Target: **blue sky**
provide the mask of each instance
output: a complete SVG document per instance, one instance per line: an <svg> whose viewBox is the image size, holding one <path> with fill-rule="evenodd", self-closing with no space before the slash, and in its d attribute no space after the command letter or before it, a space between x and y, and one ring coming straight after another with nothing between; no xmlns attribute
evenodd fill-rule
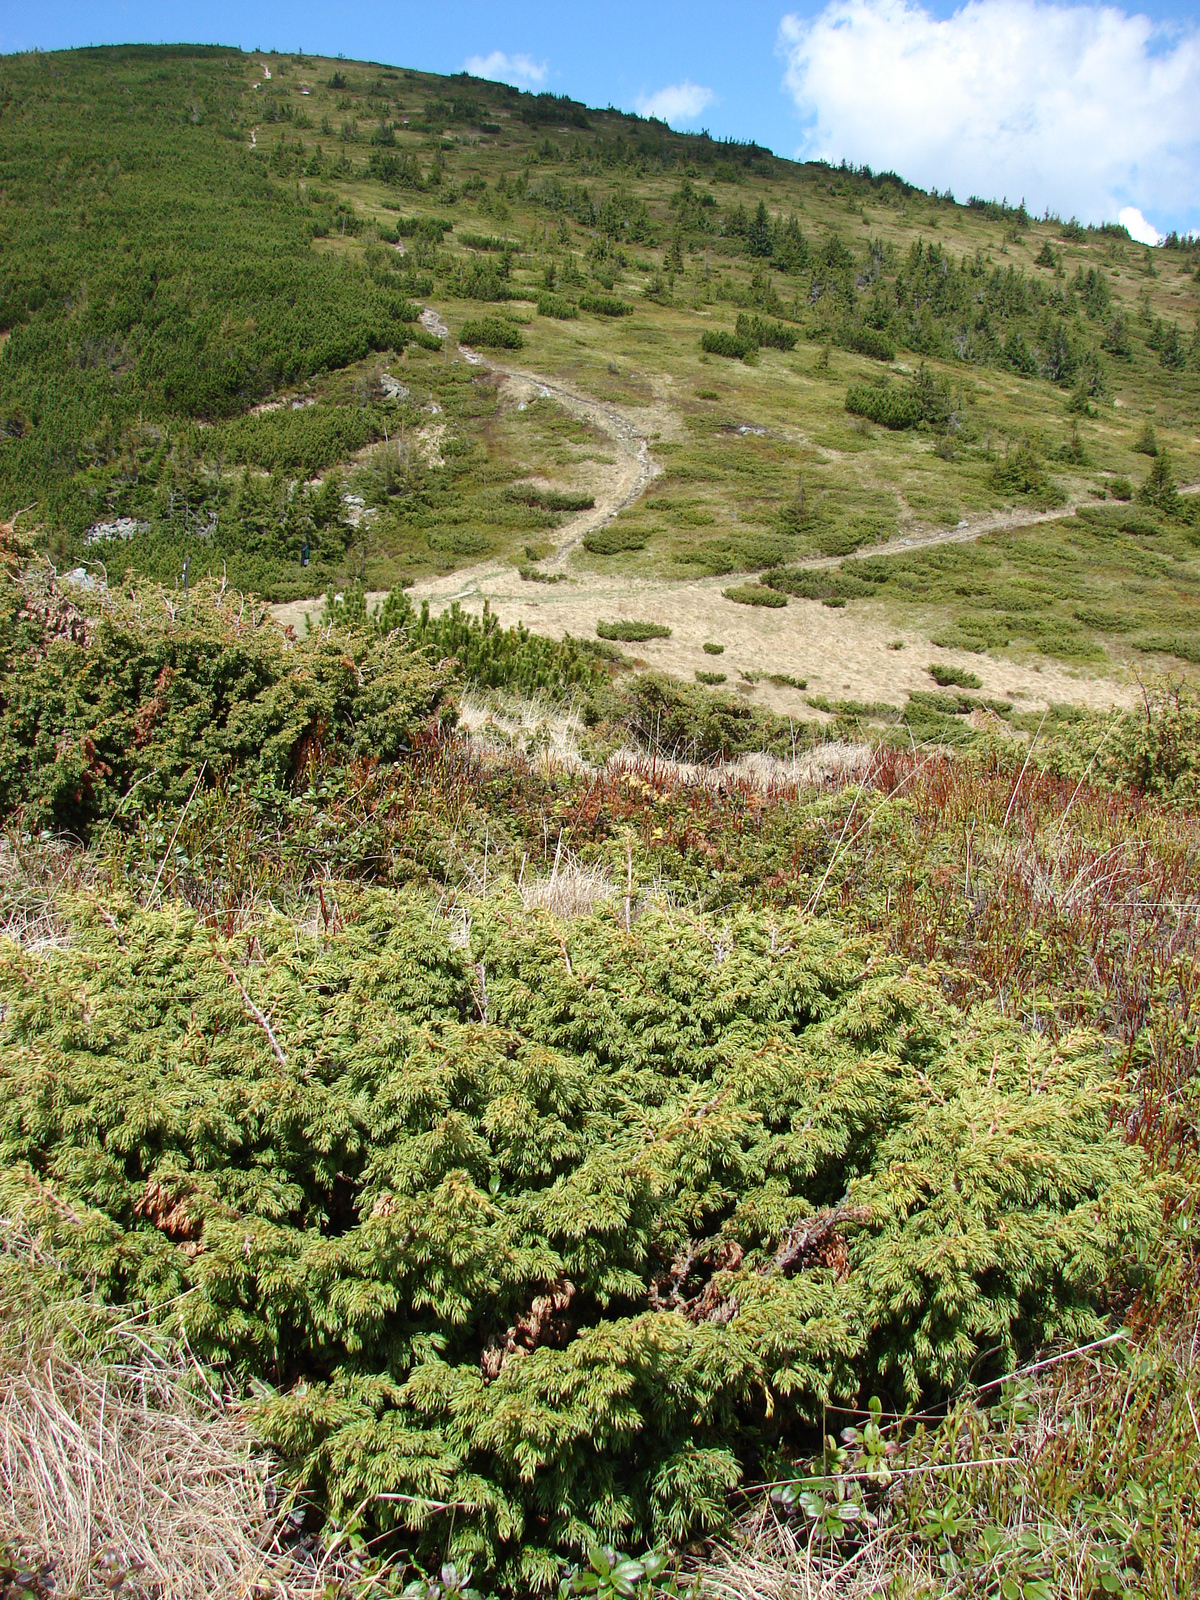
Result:
<svg viewBox="0 0 1200 1600"><path fill-rule="evenodd" d="M1031 206L1098 222L1134 208L1156 229L1200 229L1200 34L1196 5L1167 0L1132 11L1064 0L972 0L960 7L911 0L826 0L826 4L610 1L609 5L458 3L272 3L145 3L141 0L47 0L21 8L8 0L0 11L0 51L133 41L203 41L361 57L449 73L472 63L490 75L569 94L590 103L659 112L676 126L758 140L783 155L813 154L894 169L923 186L1027 200Z"/></svg>

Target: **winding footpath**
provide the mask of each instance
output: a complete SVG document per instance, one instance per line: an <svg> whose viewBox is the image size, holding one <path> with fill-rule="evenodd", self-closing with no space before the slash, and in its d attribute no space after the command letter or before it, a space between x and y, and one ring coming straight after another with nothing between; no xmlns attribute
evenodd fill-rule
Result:
<svg viewBox="0 0 1200 1600"><path fill-rule="evenodd" d="M556 380L487 358L461 344L458 351L470 364L490 370L515 383L529 385L540 397L553 399L570 414L585 420L607 436L617 458L611 486L597 498L596 506L563 524L555 551L542 565L549 569L562 569L587 535L609 524L620 512L636 502L664 469L650 454L650 440L630 416ZM1047 510L1010 509L968 517L951 528L913 528L882 543L862 547L846 555L803 558L792 564L811 570L832 569L846 560L908 553L940 545L969 543L993 533L1019 530L1072 517L1084 505L1096 502L1080 500ZM448 339L448 328L437 313L427 308L421 319L426 328ZM1180 494L1192 495L1200 492L1200 483L1180 486Z"/></svg>

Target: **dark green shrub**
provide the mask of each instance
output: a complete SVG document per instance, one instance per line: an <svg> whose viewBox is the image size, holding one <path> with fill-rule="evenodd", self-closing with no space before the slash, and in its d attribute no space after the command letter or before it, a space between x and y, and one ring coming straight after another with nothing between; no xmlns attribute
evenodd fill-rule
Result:
<svg viewBox="0 0 1200 1600"><path fill-rule="evenodd" d="M414 644L428 647L438 660L453 658L464 681L472 687L558 694L577 685L590 689L607 680L607 663L620 660L619 654L603 644L573 638L568 634L558 641L530 631L522 624L504 629L486 602L481 618L464 611L457 601L433 618L426 602L418 616L403 589L392 590L373 625L382 636L397 632ZM534 581L558 582L562 575L533 574Z"/></svg>
<svg viewBox="0 0 1200 1600"><path fill-rule="evenodd" d="M923 421L923 409L919 397L912 390L875 383L852 385L848 388L845 403L846 410L890 429L899 430L917 427Z"/></svg>
<svg viewBox="0 0 1200 1600"><path fill-rule="evenodd" d="M461 262L458 274L446 280L446 287L458 298L490 302L502 302L518 297L508 280L508 263L506 258L499 263L489 260L470 259L463 271Z"/></svg>
<svg viewBox="0 0 1200 1600"><path fill-rule="evenodd" d="M744 584L730 587L723 591L724 596L736 603L759 607L780 608L787 605L787 595L772 587L767 587L761 584Z"/></svg>
<svg viewBox="0 0 1200 1600"><path fill-rule="evenodd" d="M407 342L414 343L420 347L429 351L440 352L443 348L443 340L436 334L421 327L416 327L407 336Z"/></svg>
<svg viewBox="0 0 1200 1600"><path fill-rule="evenodd" d="M777 321L771 321L760 316L740 313L736 323L735 334L738 339L756 346L773 348L783 351L792 351L797 343L798 331Z"/></svg>
<svg viewBox="0 0 1200 1600"><path fill-rule="evenodd" d="M579 306L565 298L544 290L537 296L537 308L540 315L562 320L576 319L579 314Z"/></svg>
<svg viewBox="0 0 1200 1600"><path fill-rule="evenodd" d="M194 785L237 780L285 789L307 760L327 751L392 762L429 718L436 718L453 678L450 667L436 669L406 638L317 634L291 647L261 605L247 606L241 596L200 583L184 602L161 590L63 592L46 569L35 567L0 582L0 814L22 807L29 822L85 833L98 818L111 818L136 785L139 808L182 807Z"/></svg>
<svg viewBox="0 0 1200 1600"><path fill-rule="evenodd" d="M1200 664L1200 632L1169 634L1163 633L1143 634L1133 640L1135 647L1143 652L1169 654L1192 663ZM1191 779L1194 793L1200 792L1193 775Z"/></svg>
<svg viewBox="0 0 1200 1600"><path fill-rule="evenodd" d="M624 642L642 642L654 639L665 639L671 637L672 630L666 625L651 622L631 620L606 621L601 620L596 623L596 634L602 639Z"/></svg>
<svg viewBox="0 0 1200 1600"><path fill-rule="evenodd" d="M464 322L458 341L470 347L520 350L525 343L520 330L516 325L501 317L486 317Z"/></svg>
<svg viewBox="0 0 1200 1600"><path fill-rule="evenodd" d="M578 304L580 309L591 313L608 317L621 317L632 314L634 306L613 295L588 293L580 294Z"/></svg>
<svg viewBox="0 0 1200 1600"><path fill-rule="evenodd" d="M1026 439L996 462L990 474L990 480L994 488L1003 494L1035 497L1044 503L1061 503L1063 496L1050 482L1039 454L1030 440Z"/></svg>
<svg viewBox="0 0 1200 1600"><path fill-rule="evenodd" d="M868 597L876 593L877 583L844 565L837 568L776 568L763 573L762 583L784 594L827 602L833 600L844 602L850 599ZM853 563L855 569L861 564Z"/></svg>
<svg viewBox="0 0 1200 1600"><path fill-rule="evenodd" d="M897 706L889 702L864 702L852 699L833 699L824 695L811 695L806 698L809 705L830 715L862 721L897 721L901 712Z"/></svg>
<svg viewBox="0 0 1200 1600"><path fill-rule="evenodd" d="M945 379L936 379L923 362L916 376L902 387L889 384L886 380L849 386L845 404L848 412L865 417L890 429L899 430L926 424L935 428L945 428L949 423L953 409L949 385Z"/></svg>
<svg viewBox="0 0 1200 1600"><path fill-rule="evenodd" d="M733 359L746 359L756 353L758 347L754 341L742 338L723 330L706 330L701 337L701 347L705 352Z"/></svg>
<svg viewBox="0 0 1200 1600"><path fill-rule="evenodd" d="M426 535L426 542L431 550L442 553L465 556L487 554L493 549L492 539L480 529L451 527L451 528L429 530Z"/></svg>
<svg viewBox="0 0 1200 1600"><path fill-rule="evenodd" d="M1137 497L1140 502L1167 514L1178 512L1181 503L1168 453L1165 449L1158 452L1153 461L1147 478L1139 490Z"/></svg>
<svg viewBox="0 0 1200 1600"><path fill-rule="evenodd" d="M504 254L513 254L520 251L522 247L519 241L502 237L460 231L456 235L456 240L467 248L485 252Z"/></svg>
<svg viewBox="0 0 1200 1600"><path fill-rule="evenodd" d="M542 490L534 485L512 485L506 492L506 496L514 501L556 513L574 513L594 507L595 501L594 496L586 492L572 491Z"/></svg>
<svg viewBox="0 0 1200 1600"><path fill-rule="evenodd" d="M941 687L954 686L977 690L982 688L982 680L974 673L942 663L932 663L928 669L929 673Z"/></svg>
<svg viewBox="0 0 1200 1600"><path fill-rule="evenodd" d="M884 362L894 362L897 353L894 341L882 331L865 325L847 325L839 331L838 342L844 348Z"/></svg>
<svg viewBox="0 0 1200 1600"><path fill-rule="evenodd" d="M696 669L695 676L697 682L710 686L720 685L727 681L727 673Z"/></svg>
<svg viewBox="0 0 1200 1600"><path fill-rule="evenodd" d="M720 655L724 653L725 645L718 643L709 641L703 643L702 648L706 654L714 655Z"/></svg>
<svg viewBox="0 0 1200 1600"><path fill-rule="evenodd" d="M608 555L644 549L648 542L648 535L640 530L621 526L614 522L602 528L590 531L583 539L584 548L593 554Z"/></svg>

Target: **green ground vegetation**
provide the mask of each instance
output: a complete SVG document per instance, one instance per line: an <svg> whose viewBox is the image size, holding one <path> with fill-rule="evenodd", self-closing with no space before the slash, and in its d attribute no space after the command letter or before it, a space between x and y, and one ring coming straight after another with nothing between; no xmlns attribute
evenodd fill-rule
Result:
<svg viewBox="0 0 1200 1600"><path fill-rule="evenodd" d="M414 613L400 594L372 621L357 590L301 641L218 587L72 590L27 549L9 549L0 596L0 772L6 866L0 891L0 1198L31 1239L38 1293L119 1306L157 1339L183 1339L215 1387L249 1397L251 1426L312 1500L312 1533L366 1539L363 1558L396 1560L397 1584L452 1559L492 1592L547 1592L603 1545L674 1550L723 1534L750 1483L790 1486L776 1510L846 1557L877 1533L930 1559L940 1593L973 1594L1016 1573L1055 1596L1116 1570L1127 1593L1165 1597L1194 1548L1195 1456L1184 1405L1194 1324L1195 922L1179 910L1194 895L1200 718L1189 690L1158 691L1136 715L1063 721L1036 748L992 738L955 759L939 744L830 745L824 783L799 782L787 759L766 779L689 777L668 759L677 728L719 715L720 697L640 676L620 701L626 760L601 767L533 758L454 733L462 685L530 667L565 694L617 695L602 649L559 646L470 618ZM1000 1381L1035 1357L1120 1334L1121 1350L1050 1387ZM1031 1421L1058 1393L1124 1444L1105 1452L1090 1427L1069 1430L1051 1458ZM821 1447L833 1416L861 1430ZM810 725L793 757L829 737ZM982 1481L954 1467L988 1460ZM22 1257L0 1261L10 1289Z"/></svg>

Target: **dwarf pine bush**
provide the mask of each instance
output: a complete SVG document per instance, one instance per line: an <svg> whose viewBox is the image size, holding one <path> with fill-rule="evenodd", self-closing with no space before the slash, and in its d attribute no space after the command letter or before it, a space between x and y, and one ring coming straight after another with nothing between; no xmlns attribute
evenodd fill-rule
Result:
<svg viewBox="0 0 1200 1600"><path fill-rule="evenodd" d="M516 325L500 317L483 317L465 322L460 331L460 343L471 347L520 350L524 344L523 336Z"/></svg>
<svg viewBox="0 0 1200 1600"><path fill-rule="evenodd" d="M75 902L67 948L0 949L0 1196L69 1270L113 1301L146 1307L206 1358L262 1385L257 1424L342 1518L359 1507L426 1561L466 1561L512 1590L549 1587L564 1555L597 1543L683 1540L721 1521L726 1493L776 1440L820 1421L822 1405L881 1387L899 1399L950 1390L983 1360L1009 1362L1026 1342L1096 1335L1100 1298L1117 1265L1156 1231L1157 1200L1112 1116L1116 1097L1102 1050L1083 1034L1046 1042L985 1009L965 1016L875 946L794 911L644 915L629 928L617 910L563 924L503 894L473 906L464 944L427 895L376 890L342 895L340 923L315 937L279 916L227 941L182 906L142 911L117 896Z"/></svg>

